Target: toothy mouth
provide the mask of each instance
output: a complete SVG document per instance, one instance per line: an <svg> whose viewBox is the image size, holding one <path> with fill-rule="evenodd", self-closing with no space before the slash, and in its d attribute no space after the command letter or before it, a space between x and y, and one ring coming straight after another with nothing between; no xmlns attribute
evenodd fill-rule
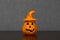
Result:
<svg viewBox="0 0 60 40"><path fill-rule="evenodd" d="M34 30L35 29L31 30L27 29L25 30L28 31L33 32Z"/></svg>

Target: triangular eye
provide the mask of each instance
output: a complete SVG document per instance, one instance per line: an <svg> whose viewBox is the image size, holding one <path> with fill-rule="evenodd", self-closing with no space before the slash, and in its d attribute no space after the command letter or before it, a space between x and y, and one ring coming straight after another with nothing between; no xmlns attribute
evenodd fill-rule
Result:
<svg viewBox="0 0 60 40"><path fill-rule="evenodd" d="M32 24L33 26L33 23Z"/></svg>
<svg viewBox="0 0 60 40"><path fill-rule="evenodd" d="M29 23L26 24L29 25Z"/></svg>

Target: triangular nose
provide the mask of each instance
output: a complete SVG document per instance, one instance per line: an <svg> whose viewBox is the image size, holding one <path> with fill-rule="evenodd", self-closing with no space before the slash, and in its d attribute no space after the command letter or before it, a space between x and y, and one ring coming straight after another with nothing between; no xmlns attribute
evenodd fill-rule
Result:
<svg viewBox="0 0 60 40"><path fill-rule="evenodd" d="M28 27L31 28L31 26Z"/></svg>

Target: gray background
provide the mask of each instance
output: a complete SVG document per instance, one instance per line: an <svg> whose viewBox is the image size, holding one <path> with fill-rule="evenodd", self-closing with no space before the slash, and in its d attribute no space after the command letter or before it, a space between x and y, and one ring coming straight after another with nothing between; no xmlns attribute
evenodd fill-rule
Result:
<svg viewBox="0 0 60 40"><path fill-rule="evenodd" d="M60 0L0 0L0 31L21 31L24 21L23 19L26 17L28 11L32 9L36 10L36 15L35 13L34 17L39 19L36 21L38 26L38 30L41 31L60 31L60 17L59 19L60 15Z"/></svg>

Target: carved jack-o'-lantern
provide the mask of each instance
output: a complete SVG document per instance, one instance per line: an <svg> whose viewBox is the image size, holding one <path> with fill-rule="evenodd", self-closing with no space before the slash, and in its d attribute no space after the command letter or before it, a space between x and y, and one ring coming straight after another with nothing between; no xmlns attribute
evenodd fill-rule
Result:
<svg viewBox="0 0 60 40"><path fill-rule="evenodd" d="M28 17L23 20L25 21L23 27L22 26L22 31L24 34L33 35L31 34L36 34L38 30L35 20L37 20L31 16L35 13L35 10L31 10L27 16Z"/></svg>

